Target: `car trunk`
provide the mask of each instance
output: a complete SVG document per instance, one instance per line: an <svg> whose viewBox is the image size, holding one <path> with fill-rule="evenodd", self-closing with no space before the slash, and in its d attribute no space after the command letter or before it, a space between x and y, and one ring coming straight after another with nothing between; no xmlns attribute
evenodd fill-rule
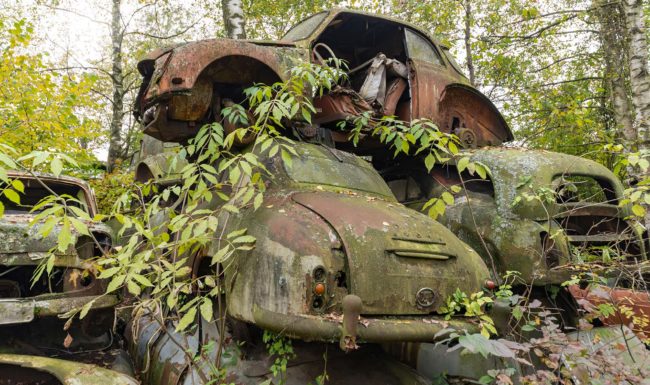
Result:
<svg viewBox="0 0 650 385"><path fill-rule="evenodd" d="M424 314L435 312L459 286L466 292L478 291L489 274L487 268L479 256L439 223L398 203L388 203L383 200L363 195L352 195L327 192L295 193L291 199L321 216L337 231L344 246L347 259L349 293L359 296L363 302L362 314L391 315Z"/></svg>

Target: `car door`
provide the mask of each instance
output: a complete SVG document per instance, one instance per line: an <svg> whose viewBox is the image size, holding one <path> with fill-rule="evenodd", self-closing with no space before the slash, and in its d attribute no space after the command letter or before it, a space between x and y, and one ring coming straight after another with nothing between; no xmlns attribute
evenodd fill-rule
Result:
<svg viewBox="0 0 650 385"><path fill-rule="evenodd" d="M409 28L405 28L405 43L407 51L410 72L409 77L409 81L411 92L411 119L422 118L427 118L437 122L438 116L438 97L450 81L448 71L445 65L441 54L436 47L428 38L417 32Z"/></svg>

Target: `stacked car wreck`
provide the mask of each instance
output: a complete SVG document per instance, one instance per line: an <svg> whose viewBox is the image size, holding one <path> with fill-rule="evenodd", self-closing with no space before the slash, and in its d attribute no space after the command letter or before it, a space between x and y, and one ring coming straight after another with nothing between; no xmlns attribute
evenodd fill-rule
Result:
<svg viewBox="0 0 650 385"><path fill-rule="evenodd" d="M625 207L617 205L622 198L622 185L611 172L594 162L554 153L493 147L514 139L510 129L494 105L468 83L446 48L414 26L387 18L346 10L334 10L313 15L292 28L281 41L205 40L153 52L138 65L144 78L134 110L148 136L166 142L186 143L205 124L220 120L222 110L237 102L247 108L244 90L256 83L269 83L285 80L289 69L300 59L323 65L339 65L341 58L347 65L347 80L312 101L317 110L311 122L294 121L284 134L294 139L297 156L291 169L287 169L280 158L266 160L276 177L260 211L239 216L235 222L251 230L258 240L256 250L237 257L239 275L227 293L228 317L306 341L338 341L344 349L353 342L430 342L435 337L436 311L456 287L472 292L511 270L520 271L521 285L533 285L533 297L560 310L565 327L577 325L578 306L570 291L562 289L559 297L548 291L583 271L608 274L607 256L624 256L630 266L647 260L646 234L641 226L630 219ZM456 159L428 170L418 156L395 158L372 133L372 126L362 129L360 142L353 144L349 134L350 122L364 114L378 119L387 115L406 122L429 118L445 133L455 134L464 148ZM454 184L463 189L441 220L456 236L417 212L426 202ZM138 167L139 180L164 179L164 163L145 160ZM487 178L478 178L455 167L462 157L486 166L491 172ZM431 344L414 350L431 358L442 352ZM550 198L522 199L540 193L540 189L550 193ZM239 128L225 121L224 130L231 132ZM471 324L452 324L471 331ZM343 314L341 321L327 315ZM397 202L416 210L405 211ZM362 328L356 319L367 319Z"/></svg>
<svg viewBox="0 0 650 385"><path fill-rule="evenodd" d="M458 288L467 293L493 290L508 270L520 272L519 291L532 286L531 297L560 310L564 327L577 325L579 290L549 293L580 272L611 274L607 259L621 259L630 267L647 260L646 234L622 205L622 185L611 172L594 162L555 153L495 147L514 139L511 130L495 106L469 83L445 47L414 26L388 18L347 10L333 10L312 15L291 29L281 41L206 40L155 50L137 65L143 79L134 110L146 133L139 161L135 166L135 180L164 188L181 184L182 170L190 159L170 161L176 146L186 145L206 125L220 121L227 134L245 126L222 119L223 111L235 105L250 109L244 90L258 83L269 84L288 79L291 68L301 61L333 66L345 65L346 79L312 101L316 111L312 119L287 120L282 134L290 139L291 165L278 153L264 152L242 136L237 144L240 155L252 154L271 174L260 207L225 212L219 230L223 235L243 228L256 240L255 247L237 250L227 266L209 263L221 246L215 242L185 256L193 277L210 271L226 283L214 323L197 316L197 327L185 336L175 330L174 321L159 318L155 312L137 314L126 329L126 341L143 384L186 384L209 383L210 368L191 360L205 353L202 347L218 340L221 350L207 352L210 363L224 364L224 381L251 385L277 378L269 369L271 358L260 342L263 329L294 339L298 358L286 368L285 384L305 384L322 374L322 356L326 355L330 381L337 383L426 383L441 370L453 376L477 380L491 367L431 343L442 340L451 332L477 333L480 320L470 317L444 317L444 305ZM35 318L63 313L80 304L76 300L96 299L88 321L95 336L74 335L73 342L94 347L106 341L101 315L111 314L118 297L103 294L104 287L84 262L102 253L99 246L110 248L110 232L100 224L93 225L93 241L80 236L73 251L56 257L61 276L59 293L29 292L27 277L13 278L21 269L32 269L52 246L46 239L30 243L18 239L34 237L34 230L21 227L28 216L7 211L1 229L13 235L1 247L0 308L10 313L0 323L20 324L23 332ZM361 115L377 120L387 115L406 122L429 119L444 133L456 135L464 149L454 158L428 167L419 155L395 157L372 133L372 124L361 128L358 144L349 139L353 121ZM69 365L45 359L0 355L0 375L5 365L53 367L48 373L65 382ZM63 192L80 198L92 218L95 202L86 186L72 179L40 178L50 187L66 184ZM454 187L461 190L438 222L420 211L427 201ZM501 332L508 328L509 305L497 303L489 310ZM484 179L467 173L460 164L475 161L491 171ZM158 221L165 224L182 205L171 197ZM218 211L225 203L217 199L205 203L206 209ZM101 375L122 376L91 367ZM386 352L391 352L418 370L404 364ZM327 352L332 342L342 349Z"/></svg>

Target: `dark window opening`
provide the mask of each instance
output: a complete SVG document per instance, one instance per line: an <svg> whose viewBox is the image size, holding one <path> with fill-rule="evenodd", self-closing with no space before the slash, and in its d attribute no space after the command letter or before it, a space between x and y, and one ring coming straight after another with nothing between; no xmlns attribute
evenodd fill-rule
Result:
<svg viewBox="0 0 650 385"><path fill-rule="evenodd" d="M483 194L488 195L494 198L494 187L490 178L482 179L475 172L473 176L469 171L465 170L459 174L458 169L452 165L444 165L442 166L435 166L430 173L434 181L443 186L448 188L452 186L458 186L465 189L468 192Z"/></svg>
<svg viewBox="0 0 650 385"><path fill-rule="evenodd" d="M14 385L18 384L31 385L62 385L62 382L60 381L53 375L44 371L17 365L5 364L0 364L0 385Z"/></svg>
<svg viewBox="0 0 650 385"><path fill-rule="evenodd" d="M393 193L399 202L406 203L419 200L419 199L424 198L424 194L423 194L421 189L417 182L411 177L405 178L392 180L387 183Z"/></svg>
<svg viewBox="0 0 650 385"><path fill-rule="evenodd" d="M80 203L69 201L65 203L76 206L83 209L84 211L88 211L86 196L83 190L78 186L72 184L49 181L46 182L47 188L39 181L35 179L30 179L14 178L22 181L24 185L24 193L18 193L20 198L20 205L9 200L4 194L0 194L0 201L3 205L5 209L5 214L20 214L28 212L43 199L54 194L52 192L58 196L67 195L79 200Z"/></svg>
<svg viewBox="0 0 650 385"><path fill-rule="evenodd" d="M561 204L568 203L576 203L580 202L593 203L602 203L617 204L615 189L607 181L601 181L589 176L562 175L556 178L553 182L557 196L557 202Z"/></svg>
<svg viewBox="0 0 650 385"><path fill-rule="evenodd" d="M60 293L64 291L65 270L62 268L55 267L48 277L47 274L42 274L40 278L35 282L31 282L36 268L35 266L0 266L0 298L23 298L52 293Z"/></svg>

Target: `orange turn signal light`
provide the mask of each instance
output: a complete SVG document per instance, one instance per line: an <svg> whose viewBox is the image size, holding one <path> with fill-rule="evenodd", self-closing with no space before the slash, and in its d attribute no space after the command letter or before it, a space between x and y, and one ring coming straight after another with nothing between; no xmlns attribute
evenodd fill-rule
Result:
<svg viewBox="0 0 650 385"><path fill-rule="evenodd" d="M322 283L317 283L314 287L314 293L317 295L322 295L325 293L326 289L325 285Z"/></svg>

